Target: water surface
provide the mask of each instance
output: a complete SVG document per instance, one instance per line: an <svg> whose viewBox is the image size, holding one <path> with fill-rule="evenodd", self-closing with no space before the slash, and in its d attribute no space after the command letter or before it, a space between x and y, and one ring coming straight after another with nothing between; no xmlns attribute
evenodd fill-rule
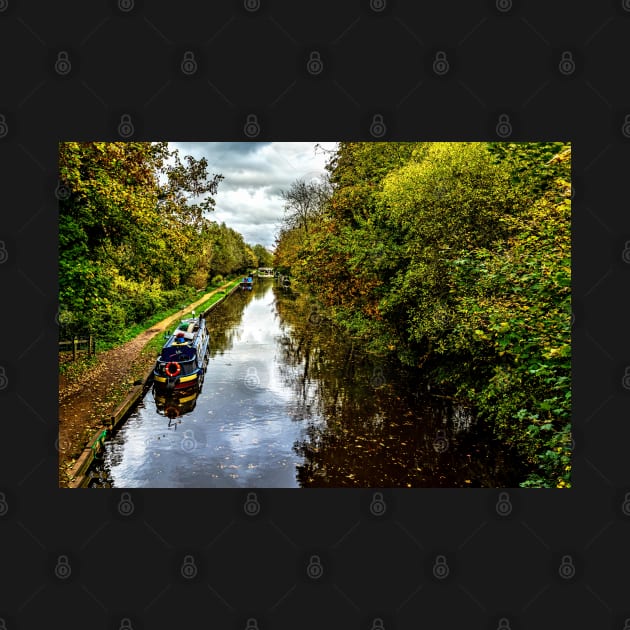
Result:
<svg viewBox="0 0 630 630"><path fill-rule="evenodd" d="M208 315L207 324L212 340L206 379L199 395L166 400L151 390L106 447L93 484L124 488L143 487L477 487L508 487L517 485L523 474L520 462L476 422L469 409L437 393L419 372L365 354L360 345L329 324L309 296L276 286L272 279L259 279L253 291L237 291Z"/></svg>

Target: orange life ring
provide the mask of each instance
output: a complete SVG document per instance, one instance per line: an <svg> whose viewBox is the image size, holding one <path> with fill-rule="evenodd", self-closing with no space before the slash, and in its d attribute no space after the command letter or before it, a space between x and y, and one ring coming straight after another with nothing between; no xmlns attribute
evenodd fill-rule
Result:
<svg viewBox="0 0 630 630"><path fill-rule="evenodd" d="M167 363L165 367L165 373L170 377L175 377L179 375L181 371L181 367L179 363L172 361L168 363ZM175 371L171 371L171 366L175 366Z"/></svg>

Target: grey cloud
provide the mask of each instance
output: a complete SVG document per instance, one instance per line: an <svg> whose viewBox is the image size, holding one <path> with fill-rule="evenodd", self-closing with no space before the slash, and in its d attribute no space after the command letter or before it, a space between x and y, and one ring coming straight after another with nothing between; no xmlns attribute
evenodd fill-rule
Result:
<svg viewBox="0 0 630 630"><path fill-rule="evenodd" d="M181 157L190 154L197 158L206 156L210 173L221 173L224 177L215 196L216 206L208 218L225 224L241 233L247 242L253 244L258 243L271 248L284 214L284 204L280 193L288 188L297 178L312 178L323 172L327 157L315 153L315 142L277 142L219 142L197 143L171 143L171 148L177 148ZM333 149L336 143L321 143Z"/></svg>

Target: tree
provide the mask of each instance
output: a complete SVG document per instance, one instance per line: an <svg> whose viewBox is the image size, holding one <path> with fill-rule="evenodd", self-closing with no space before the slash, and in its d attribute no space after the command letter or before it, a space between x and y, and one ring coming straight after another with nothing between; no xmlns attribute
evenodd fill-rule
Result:
<svg viewBox="0 0 630 630"><path fill-rule="evenodd" d="M298 179L293 182L288 190L281 192L281 196L284 200L286 213L285 220L286 225L292 227L300 227L308 234L310 224L322 211L329 199L332 191L329 179L325 177L320 180L316 179L309 181Z"/></svg>
<svg viewBox="0 0 630 630"><path fill-rule="evenodd" d="M273 263L273 254L262 245L260 244L255 244L252 249L256 257L257 261L255 266L260 267L271 267Z"/></svg>
<svg viewBox="0 0 630 630"><path fill-rule="evenodd" d="M341 143L327 165L332 193L314 216L303 185L292 188L292 206L276 243L275 265L284 266L306 283L315 298L327 307L326 313L369 350L380 354L395 353L402 364L421 369L455 396L468 401L499 438L516 448L531 466L532 473L522 484L566 487L570 482L570 186L571 146L566 143Z"/></svg>
<svg viewBox="0 0 630 630"><path fill-rule="evenodd" d="M59 261L60 307L67 321L71 319L78 330L90 329L104 337L115 338L124 326L138 321L170 303L179 301L192 286L200 288L204 281L203 260L210 252L210 233L204 213L212 209L220 175L208 176L206 161L186 157L183 164L177 152L169 152L167 143L130 142L126 143L86 142L60 143L59 156L60 179L70 194L59 202ZM198 196L203 198L199 204L190 201Z"/></svg>

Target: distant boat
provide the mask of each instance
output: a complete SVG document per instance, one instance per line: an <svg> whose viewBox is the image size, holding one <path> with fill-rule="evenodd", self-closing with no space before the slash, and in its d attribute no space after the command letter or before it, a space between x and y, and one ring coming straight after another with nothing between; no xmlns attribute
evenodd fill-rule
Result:
<svg viewBox="0 0 630 630"><path fill-rule="evenodd" d="M242 282L241 280L240 285L241 289L246 290L252 290L253 288L253 279L252 275L247 277L243 277Z"/></svg>
<svg viewBox="0 0 630 630"><path fill-rule="evenodd" d="M153 372L155 387L170 391L193 387L201 387L207 364L209 337L203 316L196 318L183 319L174 332L165 343L157 360Z"/></svg>

